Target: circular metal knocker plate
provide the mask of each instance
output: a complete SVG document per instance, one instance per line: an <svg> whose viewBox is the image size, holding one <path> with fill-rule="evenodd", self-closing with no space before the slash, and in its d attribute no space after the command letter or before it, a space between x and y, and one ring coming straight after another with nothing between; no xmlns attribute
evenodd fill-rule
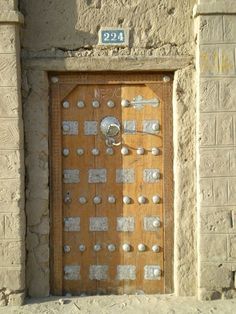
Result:
<svg viewBox="0 0 236 314"><path fill-rule="evenodd" d="M116 118L113 116L107 116L102 119L100 123L100 129L103 135L107 137L113 137L118 135L120 131L120 123L117 118Z"/></svg>

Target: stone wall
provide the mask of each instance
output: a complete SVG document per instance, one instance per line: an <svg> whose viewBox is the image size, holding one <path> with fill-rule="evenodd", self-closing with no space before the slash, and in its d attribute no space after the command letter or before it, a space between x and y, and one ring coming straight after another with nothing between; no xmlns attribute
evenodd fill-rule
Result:
<svg viewBox="0 0 236 314"><path fill-rule="evenodd" d="M17 7L16 1L0 0L0 106L0 305L15 304L23 303L25 285L24 280L25 258L24 240L25 234L24 199L24 169L23 136L20 84L20 66L19 23L23 22L23 17L16 11Z"/></svg>
<svg viewBox="0 0 236 314"><path fill-rule="evenodd" d="M197 108L198 116L198 180L199 184L198 199L199 254L199 296L203 299L210 299L236 296L236 212L235 208L236 202L236 82L235 54L236 42L236 6L235 1L206 1L202 0L195 11L198 39L197 64L199 85Z"/></svg>

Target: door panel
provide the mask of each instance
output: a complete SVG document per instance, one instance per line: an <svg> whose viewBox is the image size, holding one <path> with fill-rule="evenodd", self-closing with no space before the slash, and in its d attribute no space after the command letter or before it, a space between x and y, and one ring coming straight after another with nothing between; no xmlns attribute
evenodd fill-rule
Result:
<svg viewBox="0 0 236 314"><path fill-rule="evenodd" d="M51 204L52 218L51 241L52 250L51 255L52 291L57 294L68 292L77 295L82 293L95 294L111 293L115 294L143 292L148 293L157 293L172 292L172 244L173 240L172 187L172 143L171 94L171 82L163 83L163 76L154 74L147 75L125 74L103 74L70 75L58 74L59 81L51 86L52 105L51 144ZM100 130L100 122L107 116L115 117L120 122L120 131L118 135L108 139ZM165 248L168 240L168 249Z"/></svg>

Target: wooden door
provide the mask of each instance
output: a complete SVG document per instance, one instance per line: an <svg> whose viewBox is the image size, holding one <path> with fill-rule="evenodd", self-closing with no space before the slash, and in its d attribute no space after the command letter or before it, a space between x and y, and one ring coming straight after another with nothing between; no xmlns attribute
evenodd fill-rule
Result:
<svg viewBox="0 0 236 314"><path fill-rule="evenodd" d="M172 74L165 74L96 73L98 74L54 74L50 77L51 85L51 260L51 286L52 292L59 295L67 292L77 295L84 293L89 294L172 293L173 222L172 155L172 113L171 102ZM112 126L117 133L111 135ZM102 128L102 124L107 127L106 131ZM171 79L166 80L166 75Z"/></svg>

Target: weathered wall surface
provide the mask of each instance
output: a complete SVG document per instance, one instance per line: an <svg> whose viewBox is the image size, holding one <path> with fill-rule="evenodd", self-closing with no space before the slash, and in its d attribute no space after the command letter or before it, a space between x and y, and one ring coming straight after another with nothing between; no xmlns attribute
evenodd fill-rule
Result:
<svg viewBox="0 0 236 314"><path fill-rule="evenodd" d="M198 115L198 170L199 192L198 206L199 226L199 294L202 299L210 299L236 296L236 214L235 210L236 198L236 91L235 49L236 45L236 5L234 1L218 1L211 3L202 0L197 9L196 23L198 34L198 73L199 85L197 109Z"/></svg>
<svg viewBox="0 0 236 314"><path fill-rule="evenodd" d="M176 243L175 256L175 292L184 295L196 295L196 244L195 221L195 146L194 142L195 126L195 114L194 70L193 59L195 50L192 11L196 0L162 0L158 1L142 0L73 0L69 1L59 0L55 1L21 0L20 9L25 17L25 24L22 33L22 48L23 74L22 78L25 130L26 176L27 180L26 191L27 231L27 293L31 296L47 296L50 290L49 279L49 217L48 120L49 95L47 73L51 71L69 71L123 70L176 70L174 88L175 168L175 212L176 222L175 239ZM97 46L98 38L98 31L101 26L116 26L127 27L131 28L130 46L125 48L102 48Z"/></svg>
<svg viewBox="0 0 236 314"><path fill-rule="evenodd" d="M22 303L24 296L24 290L25 286L24 279L25 251L24 246L25 228L24 205L24 165L22 116L21 105L20 82L20 68L19 23L22 19L18 12L13 10L17 7L16 1L1 0L0 5L1 9L0 14L0 305L15 304Z"/></svg>

